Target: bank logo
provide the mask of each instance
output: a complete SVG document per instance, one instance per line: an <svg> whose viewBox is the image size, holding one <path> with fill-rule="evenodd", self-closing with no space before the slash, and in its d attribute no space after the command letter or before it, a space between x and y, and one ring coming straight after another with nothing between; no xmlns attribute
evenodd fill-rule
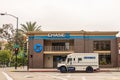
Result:
<svg viewBox="0 0 120 80"><path fill-rule="evenodd" d="M35 44L34 46L34 50L36 53L40 53L43 49L42 45L38 43L39 44Z"/></svg>

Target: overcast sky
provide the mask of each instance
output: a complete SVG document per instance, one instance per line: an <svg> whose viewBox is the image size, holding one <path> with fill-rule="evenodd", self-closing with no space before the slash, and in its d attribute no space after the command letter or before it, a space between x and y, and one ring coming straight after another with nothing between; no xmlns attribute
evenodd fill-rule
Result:
<svg viewBox="0 0 120 80"><path fill-rule="evenodd" d="M8 13L16 16L19 17L19 28L21 27L20 25L21 23L25 24L28 21L32 21L32 22L36 21L38 25L40 25L42 26L42 30L46 31L55 30L59 31L57 30L71 31L73 30L77 31L81 30L94 31L111 31L115 30L116 31L120 31L120 0L0 0L0 13L2 12L6 12ZM16 19L12 17L8 16L0 16L0 25L8 23L12 23L15 27L16 23Z"/></svg>

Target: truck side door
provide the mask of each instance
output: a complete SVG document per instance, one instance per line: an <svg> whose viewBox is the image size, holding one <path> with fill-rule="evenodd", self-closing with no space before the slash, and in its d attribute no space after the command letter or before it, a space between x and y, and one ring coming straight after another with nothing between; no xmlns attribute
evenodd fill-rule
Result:
<svg viewBox="0 0 120 80"><path fill-rule="evenodd" d="M67 65L72 65L72 58L68 58L67 61Z"/></svg>

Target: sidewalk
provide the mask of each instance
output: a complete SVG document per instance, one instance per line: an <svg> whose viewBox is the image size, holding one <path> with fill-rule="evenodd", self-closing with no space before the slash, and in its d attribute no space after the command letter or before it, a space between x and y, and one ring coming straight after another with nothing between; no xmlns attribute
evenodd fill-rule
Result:
<svg viewBox="0 0 120 80"><path fill-rule="evenodd" d="M120 72L120 68L116 67L117 68L100 68L100 72Z"/></svg>
<svg viewBox="0 0 120 80"><path fill-rule="evenodd" d="M17 69L16 69L13 67L9 67L5 69L8 71L15 72L59 72L59 70L55 69L50 68L52 69L31 69L27 70L27 67L21 68L22 67L17 67ZM120 72L120 68L100 68L100 71L97 72Z"/></svg>
<svg viewBox="0 0 120 80"><path fill-rule="evenodd" d="M9 67L5 68L7 71L16 72L59 72L59 70L55 69L50 68L52 69L43 69L45 68L37 69L29 69L28 71L27 67L22 68L24 67L20 68L22 67L17 67L17 69L16 69L13 67Z"/></svg>

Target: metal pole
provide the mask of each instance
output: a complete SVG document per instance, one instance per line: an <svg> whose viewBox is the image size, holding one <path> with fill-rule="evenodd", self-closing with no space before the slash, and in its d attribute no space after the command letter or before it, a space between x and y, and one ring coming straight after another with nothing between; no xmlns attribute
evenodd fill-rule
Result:
<svg viewBox="0 0 120 80"><path fill-rule="evenodd" d="M16 58L15 59L15 69L17 69L17 54L15 54Z"/></svg>
<svg viewBox="0 0 120 80"><path fill-rule="evenodd" d="M23 57L23 64L22 65L24 70L24 66L25 60L24 62L25 54L24 52Z"/></svg>
<svg viewBox="0 0 120 80"><path fill-rule="evenodd" d="M29 52L28 50L28 54L27 58L28 56L27 67L27 71L29 71Z"/></svg>
<svg viewBox="0 0 120 80"><path fill-rule="evenodd" d="M18 40L17 42L18 36L18 17L16 17L17 21L16 28L16 43L15 41L16 45L18 45ZM15 56L16 56L15 61L15 69L17 69L17 54L19 53L16 53Z"/></svg>

